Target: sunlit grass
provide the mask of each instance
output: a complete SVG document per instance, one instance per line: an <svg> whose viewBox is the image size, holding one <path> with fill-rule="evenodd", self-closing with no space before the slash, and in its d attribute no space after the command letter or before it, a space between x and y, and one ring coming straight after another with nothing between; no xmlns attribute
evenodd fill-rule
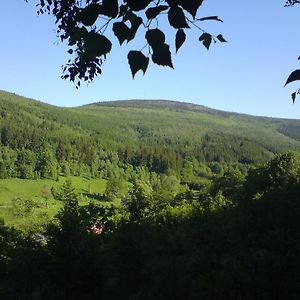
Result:
<svg viewBox="0 0 300 300"><path fill-rule="evenodd" d="M62 202L55 200L49 192L47 200L42 191L44 188L50 192L53 187L58 191L67 178L61 176L58 181L47 179L32 180L14 179L4 179L0 180L0 217L4 220L6 225L17 227L17 228L28 227L37 223L44 223L52 219L62 206ZM75 189L80 195L79 205L86 205L91 201L98 201L88 197L88 194L95 195L101 195L105 192L106 180L102 179L88 179L80 177L70 177L70 178ZM14 216L12 211L13 205L13 199L18 198L31 199L35 202L35 207L30 215L26 216Z"/></svg>

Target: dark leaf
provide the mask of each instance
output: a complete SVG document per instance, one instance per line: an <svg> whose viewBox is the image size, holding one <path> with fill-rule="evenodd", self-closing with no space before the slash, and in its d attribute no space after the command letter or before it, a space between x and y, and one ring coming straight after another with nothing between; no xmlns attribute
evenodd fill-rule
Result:
<svg viewBox="0 0 300 300"><path fill-rule="evenodd" d="M212 37L211 35L207 33L203 33L199 38L199 41L202 41L203 44L207 49L208 50L210 46L212 41Z"/></svg>
<svg viewBox="0 0 300 300"><path fill-rule="evenodd" d="M91 4L82 9L81 11L78 15L78 21L82 22L85 26L92 26L96 21L101 11L101 9L100 5L96 4Z"/></svg>
<svg viewBox="0 0 300 300"><path fill-rule="evenodd" d="M131 26L129 35L127 41L128 39L128 42L133 39L134 39L135 36L141 24L143 23L142 18L135 16L137 15L132 14L130 21L131 22Z"/></svg>
<svg viewBox="0 0 300 300"><path fill-rule="evenodd" d="M179 4L179 0L166 0L166 1L169 5L170 7L174 6L178 6Z"/></svg>
<svg viewBox="0 0 300 300"><path fill-rule="evenodd" d="M179 29L176 34L176 38L175 43L176 47L176 51L177 53L180 48L184 43L186 39L186 35L184 31L181 29Z"/></svg>
<svg viewBox="0 0 300 300"><path fill-rule="evenodd" d="M122 5L124 6L120 6L120 12L119 17L122 17L122 21L125 22L126 22L138 16L127 6L129 5Z"/></svg>
<svg viewBox="0 0 300 300"><path fill-rule="evenodd" d="M175 7L171 7L168 13L168 17L170 25L177 29L184 28L189 28L189 25L187 24L183 10L179 7L177 6L173 6Z"/></svg>
<svg viewBox="0 0 300 300"><path fill-rule="evenodd" d="M213 20L218 21L223 23L223 21L221 19L220 20L218 16L210 16L208 17L204 17L199 19L200 21Z"/></svg>
<svg viewBox="0 0 300 300"><path fill-rule="evenodd" d="M157 29L151 29L147 31L145 37L149 45L153 48L154 48L161 45L165 43L165 35L161 30Z"/></svg>
<svg viewBox="0 0 300 300"><path fill-rule="evenodd" d="M126 1L129 7L134 11L139 11L144 9L149 5L152 0L128 0Z"/></svg>
<svg viewBox="0 0 300 300"><path fill-rule="evenodd" d="M118 39L121 46L123 42L128 39L130 32L130 30L128 26L123 22L115 22L113 25L113 32Z"/></svg>
<svg viewBox="0 0 300 300"><path fill-rule="evenodd" d="M227 42L221 34L220 33L217 37L217 39L221 42Z"/></svg>
<svg viewBox="0 0 300 300"><path fill-rule="evenodd" d="M101 10L101 14L112 18L116 18L118 15L119 11L118 0L104 0L102 1Z"/></svg>
<svg viewBox="0 0 300 300"><path fill-rule="evenodd" d="M295 104L296 96L296 92L295 92L291 94L293 104L294 102Z"/></svg>
<svg viewBox="0 0 300 300"><path fill-rule="evenodd" d="M145 13L148 19L153 19L157 17L160 13L168 9L170 7L165 5L161 5L156 7L152 7L148 9L147 9L146 13Z"/></svg>
<svg viewBox="0 0 300 300"><path fill-rule="evenodd" d="M195 18L195 17L200 6L202 5L203 1L204 0L178 0L179 4L183 7L183 9L187 11Z"/></svg>
<svg viewBox="0 0 300 300"><path fill-rule="evenodd" d="M128 10L129 9L127 5L122 4L121 6L120 4L119 13L119 17L121 17L127 14Z"/></svg>
<svg viewBox="0 0 300 300"><path fill-rule="evenodd" d="M111 41L103 35L94 32L90 32L85 40L85 56L84 56L86 60L93 59L99 56L105 55L109 53L111 51L112 45Z"/></svg>
<svg viewBox="0 0 300 300"><path fill-rule="evenodd" d="M285 86L290 83L294 81L300 80L300 70L296 70L290 74L288 78L286 84L285 82Z"/></svg>
<svg viewBox="0 0 300 300"><path fill-rule="evenodd" d="M84 39L88 34L88 32L86 28L84 27L77 27L73 33L74 34L70 34L71 44L74 44L75 43L83 38Z"/></svg>
<svg viewBox="0 0 300 300"><path fill-rule="evenodd" d="M144 55L141 51L130 51L128 54L128 63L129 63L133 78L134 78L135 74L140 70L142 70L145 75L145 73L148 67L149 62L149 58Z"/></svg>
<svg viewBox="0 0 300 300"><path fill-rule="evenodd" d="M159 65L166 66L173 68L172 60L171 57L171 53L169 49L169 45L165 44L163 44L153 49L152 60L155 63Z"/></svg>

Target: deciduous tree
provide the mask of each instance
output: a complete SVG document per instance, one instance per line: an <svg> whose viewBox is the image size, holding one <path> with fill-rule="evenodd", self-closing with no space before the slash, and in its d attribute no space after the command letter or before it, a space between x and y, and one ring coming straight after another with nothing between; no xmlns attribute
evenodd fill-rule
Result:
<svg viewBox="0 0 300 300"><path fill-rule="evenodd" d="M296 69L298 70L293 71L289 76L285 84L285 86L290 83L295 81L300 80L300 69ZM300 2L299 0L287 0L285 6L292 6L296 4L299 4ZM299 96L300 92L300 89L297 89L296 91L291 94L292 100L294 104L295 101L298 94ZM300 56L299 55L298 60L300 60Z"/></svg>
<svg viewBox="0 0 300 300"><path fill-rule="evenodd" d="M54 16L57 27L57 34L62 42L66 42L69 47L68 53L71 57L63 69L64 73L61 78L74 82L78 88L83 80L89 82L102 73L102 67L113 46L110 30L115 35L121 45L135 40L142 35L145 41L141 40L139 49L132 49L128 54L128 60L133 78L138 71L146 72L150 61L161 66L173 67L171 48L166 42L166 34L162 30L162 23L175 30L174 43L176 53L182 47L186 40L186 32L191 29L199 31L199 40L208 50L213 42L227 42L221 34L214 35L206 31L201 24L206 21L223 21L217 16L202 16L199 10L204 0L101 0L37 0L38 14L50 14Z"/></svg>

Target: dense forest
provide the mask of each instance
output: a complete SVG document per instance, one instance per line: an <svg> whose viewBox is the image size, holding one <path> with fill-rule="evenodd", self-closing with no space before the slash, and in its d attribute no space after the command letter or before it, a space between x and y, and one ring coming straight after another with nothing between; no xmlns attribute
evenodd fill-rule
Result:
<svg viewBox="0 0 300 300"><path fill-rule="evenodd" d="M98 103L76 108L59 108L4 92L0 92L0 155L0 175L2 181L15 179L36 180L51 179L58 182L59 188L53 189L46 196L61 204L59 211L42 226L21 228L6 225L4 221L0 221L0 299L251 299L299 299L300 295L300 160L299 121L248 116L218 111L197 105L167 101L123 101ZM79 193L71 178L105 179L104 194ZM13 203L14 214L19 218L28 217L34 222L34 200L18 198Z"/></svg>
<svg viewBox="0 0 300 300"><path fill-rule="evenodd" d="M275 153L300 149L300 142L297 134L300 122L289 120L253 117L218 111L195 105L168 101L133 101L105 102L72 109L55 107L1 91L0 96L1 115L0 122L1 143L0 170L0 178L21 178L25 179L54 178L60 175L88 176L95 178L109 178L119 171L126 174L118 174L128 180L132 169L142 167L158 174L172 174L189 183L189 177L201 177L208 178L232 170L238 170L245 174L249 166L268 161Z"/></svg>

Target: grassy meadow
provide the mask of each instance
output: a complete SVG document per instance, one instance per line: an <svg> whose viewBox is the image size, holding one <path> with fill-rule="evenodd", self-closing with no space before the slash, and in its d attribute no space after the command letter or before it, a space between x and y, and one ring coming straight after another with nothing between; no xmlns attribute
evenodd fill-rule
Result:
<svg viewBox="0 0 300 300"><path fill-rule="evenodd" d="M18 228L35 226L33 225L41 226L52 218L59 210L62 206L61 202L54 199L51 193L52 187L58 191L67 178L60 176L58 181L49 179L28 180L20 179L0 179L0 218L2 218L8 226L13 226ZM81 195L79 203L81 205L86 205L91 201L98 201L96 197L104 193L106 184L106 180L100 179L90 179L72 176L70 179L77 192ZM15 206L20 202L16 202L16 199L29 200L33 203L33 209L27 213L15 213Z"/></svg>

